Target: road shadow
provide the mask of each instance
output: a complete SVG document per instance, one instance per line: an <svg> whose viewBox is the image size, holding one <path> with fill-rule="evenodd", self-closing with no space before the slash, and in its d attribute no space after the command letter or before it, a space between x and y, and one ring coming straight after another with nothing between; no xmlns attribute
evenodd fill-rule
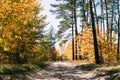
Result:
<svg viewBox="0 0 120 80"><path fill-rule="evenodd" d="M34 63L41 69L30 71L31 72L19 73L13 72L17 74L8 74L0 75L0 80L37 80L35 79L40 80L120 80L120 73L116 71L104 71L100 70L96 71L96 69L101 67L103 66L92 64L76 65L65 63L67 64L65 64L61 62L59 65L59 63L56 65L52 65L54 64L49 65L42 63ZM29 70L30 70L28 66L24 66L24 69Z"/></svg>
<svg viewBox="0 0 120 80"><path fill-rule="evenodd" d="M116 70L107 70L109 71L103 70L98 70L100 71L96 71L96 75L90 79L94 79L98 77L104 77L105 79L106 80L120 80L120 72Z"/></svg>
<svg viewBox="0 0 120 80"><path fill-rule="evenodd" d="M79 65L74 68L86 71L92 71L96 69L96 68L100 68L101 66L100 65L90 64L86 64L82 65Z"/></svg>

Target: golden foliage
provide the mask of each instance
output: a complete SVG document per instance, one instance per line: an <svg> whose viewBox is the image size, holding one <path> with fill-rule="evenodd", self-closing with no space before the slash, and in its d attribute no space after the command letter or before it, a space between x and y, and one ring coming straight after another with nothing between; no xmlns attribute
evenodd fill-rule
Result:
<svg viewBox="0 0 120 80"><path fill-rule="evenodd" d="M115 36L112 37L112 42L110 41L105 41L105 39L106 35L102 35L102 33L99 33L99 36L97 36L98 40L98 45L100 58L101 62L108 63L113 63L111 64L116 63L117 63L116 56L117 56L116 53L117 46L116 45L114 42L115 42ZM87 57L88 60L93 63L94 61L94 47L92 33L92 29L90 28L84 32L83 33L83 37L80 39L82 40L81 47L81 52L82 56Z"/></svg>
<svg viewBox="0 0 120 80"><path fill-rule="evenodd" d="M72 60L72 44L70 43L68 43L68 45L65 51L62 55L62 59L65 60Z"/></svg>
<svg viewBox="0 0 120 80"><path fill-rule="evenodd" d="M42 15L38 15L41 10L43 10L43 9L40 4L39 0L0 0L0 31L3 31L1 32L0 33L0 47L3 47L4 51L7 52L12 53L14 55L18 54L20 56L19 54L26 53L31 53L31 52L35 53L40 51L39 47L36 43L35 45L36 35L36 29L37 29L44 24L44 19L46 18ZM26 55L25 56L26 58Z"/></svg>
<svg viewBox="0 0 120 80"><path fill-rule="evenodd" d="M99 36L97 36L98 41L98 45L100 61L103 63L112 64L116 64L117 62L117 53L116 55L117 48L117 44L115 43L116 39L116 37L114 34L112 38L112 42L110 41L105 41L105 38L108 36L101 34L103 33L99 33ZM89 28L85 30L82 34L82 36L80 35L76 37L75 36L75 40L79 41L78 42L78 46L80 46L78 47L77 47L79 51L79 48L80 47L80 52L78 51L79 52L82 57L82 60L86 60L90 63L94 63L95 59L94 58L94 45L93 41L92 28ZM73 45L68 45L68 46L64 54L63 55L67 57L69 59L73 58L72 57L72 53L71 55L72 52L72 49L69 47Z"/></svg>
<svg viewBox="0 0 120 80"><path fill-rule="evenodd" d="M58 54L60 53L55 49L53 49L52 54L52 60L54 60L54 61L58 60L59 56Z"/></svg>

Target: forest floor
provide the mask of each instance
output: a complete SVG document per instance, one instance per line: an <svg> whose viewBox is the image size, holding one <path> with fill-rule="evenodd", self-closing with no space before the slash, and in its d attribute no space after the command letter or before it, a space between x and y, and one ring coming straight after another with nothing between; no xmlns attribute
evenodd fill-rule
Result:
<svg viewBox="0 0 120 80"><path fill-rule="evenodd" d="M29 65L23 65L22 67L18 66L11 69L8 69L11 67L6 68L6 66L3 71L5 72L2 74L0 74L0 80L120 80L120 66L116 65L118 66L107 66L103 65L87 64L81 64L83 63L79 64L71 61L57 61L55 62L50 62L49 65L46 66L46 65L42 63L43 64L39 64L36 70L32 70L32 67ZM23 70L26 70L30 72L26 72Z"/></svg>
<svg viewBox="0 0 120 80"><path fill-rule="evenodd" d="M109 67L102 67L99 65L89 64L85 64L79 65L69 61L62 62L58 61L57 62L53 62L48 66L45 68L41 70L35 71L37 72L29 73L27 76L28 80L120 80L120 66L115 66L115 68L111 66Z"/></svg>

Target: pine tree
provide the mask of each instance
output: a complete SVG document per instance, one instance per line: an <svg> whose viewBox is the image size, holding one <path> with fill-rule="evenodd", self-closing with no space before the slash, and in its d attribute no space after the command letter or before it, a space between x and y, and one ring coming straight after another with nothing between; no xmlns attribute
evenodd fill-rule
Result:
<svg viewBox="0 0 120 80"><path fill-rule="evenodd" d="M77 25L77 15L76 10L77 6L76 3L78 3L74 0L75 1L71 0L67 0L69 1L64 1L64 2L57 5L53 4L55 5L52 4L53 7L56 7L56 9L54 12L52 9L52 12L56 13L58 15L57 18L61 18L63 20L61 21L60 22L59 28L58 35L62 35L58 37L61 38L63 36L65 35L63 34L67 34L64 32L69 31L70 31L72 26L72 41L73 45L72 44L73 48L72 47L73 51L73 56L74 58L74 53L78 54L77 53L77 43L74 39L75 36L79 35L78 34ZM61 2L64 0L60 0ZM74 32L75 34L75 35L74 37ZM69 33L70 34L71 36L71 33ZM74 44L75 42L75 46Z"/></svg>
<svg viewBox="0 0 120 80"><path fill-rule="evenodd" d="M93 35L94 45L95 57L95 63L98 64L100 63L99 57L98 46L96 33L95 25L93 13L92 6L92 0L90 0L90 11L92 24L92 29Z"/></svg>
<svg viewBox="0 0 120 80"><path fill-rule="evenodd" d="M117 0L118 5L117 3L118 15L118 24L117 22L118 30L118 37L117 50L117 58L119 61L120 51L120 46L119 48L120 44L120 20L119 22L120 18L120 10L119 5L120 7L119 3L120 5L119 0Z"/></svg>

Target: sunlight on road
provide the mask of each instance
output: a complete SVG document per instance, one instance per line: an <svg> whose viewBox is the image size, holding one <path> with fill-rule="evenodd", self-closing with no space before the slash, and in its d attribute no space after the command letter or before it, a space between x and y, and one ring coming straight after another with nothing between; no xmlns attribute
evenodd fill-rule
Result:
<svg viewBox="0 0 120 80"><path fill-rule="evenodd" d="M75 64L69 61L61 62L62 61L57 61L55 62L51 62L51 64L49 66L42 70L38 71L33 74L29 74L27 77L30 79L28 80L106 80L102 77L96 75L96 73L95 75L93 71L89 71L85 70L82 69L81 66Z"/></svg>
<svg viewBox="0 0 120 80"><path fill-rule="evenodd" d="M77 65L72 63L71 63L67 61L64 62L60 61L56 61L58 62L54 62L52 65L57 67L60 66L69 67L73 67Z"/></svg>

